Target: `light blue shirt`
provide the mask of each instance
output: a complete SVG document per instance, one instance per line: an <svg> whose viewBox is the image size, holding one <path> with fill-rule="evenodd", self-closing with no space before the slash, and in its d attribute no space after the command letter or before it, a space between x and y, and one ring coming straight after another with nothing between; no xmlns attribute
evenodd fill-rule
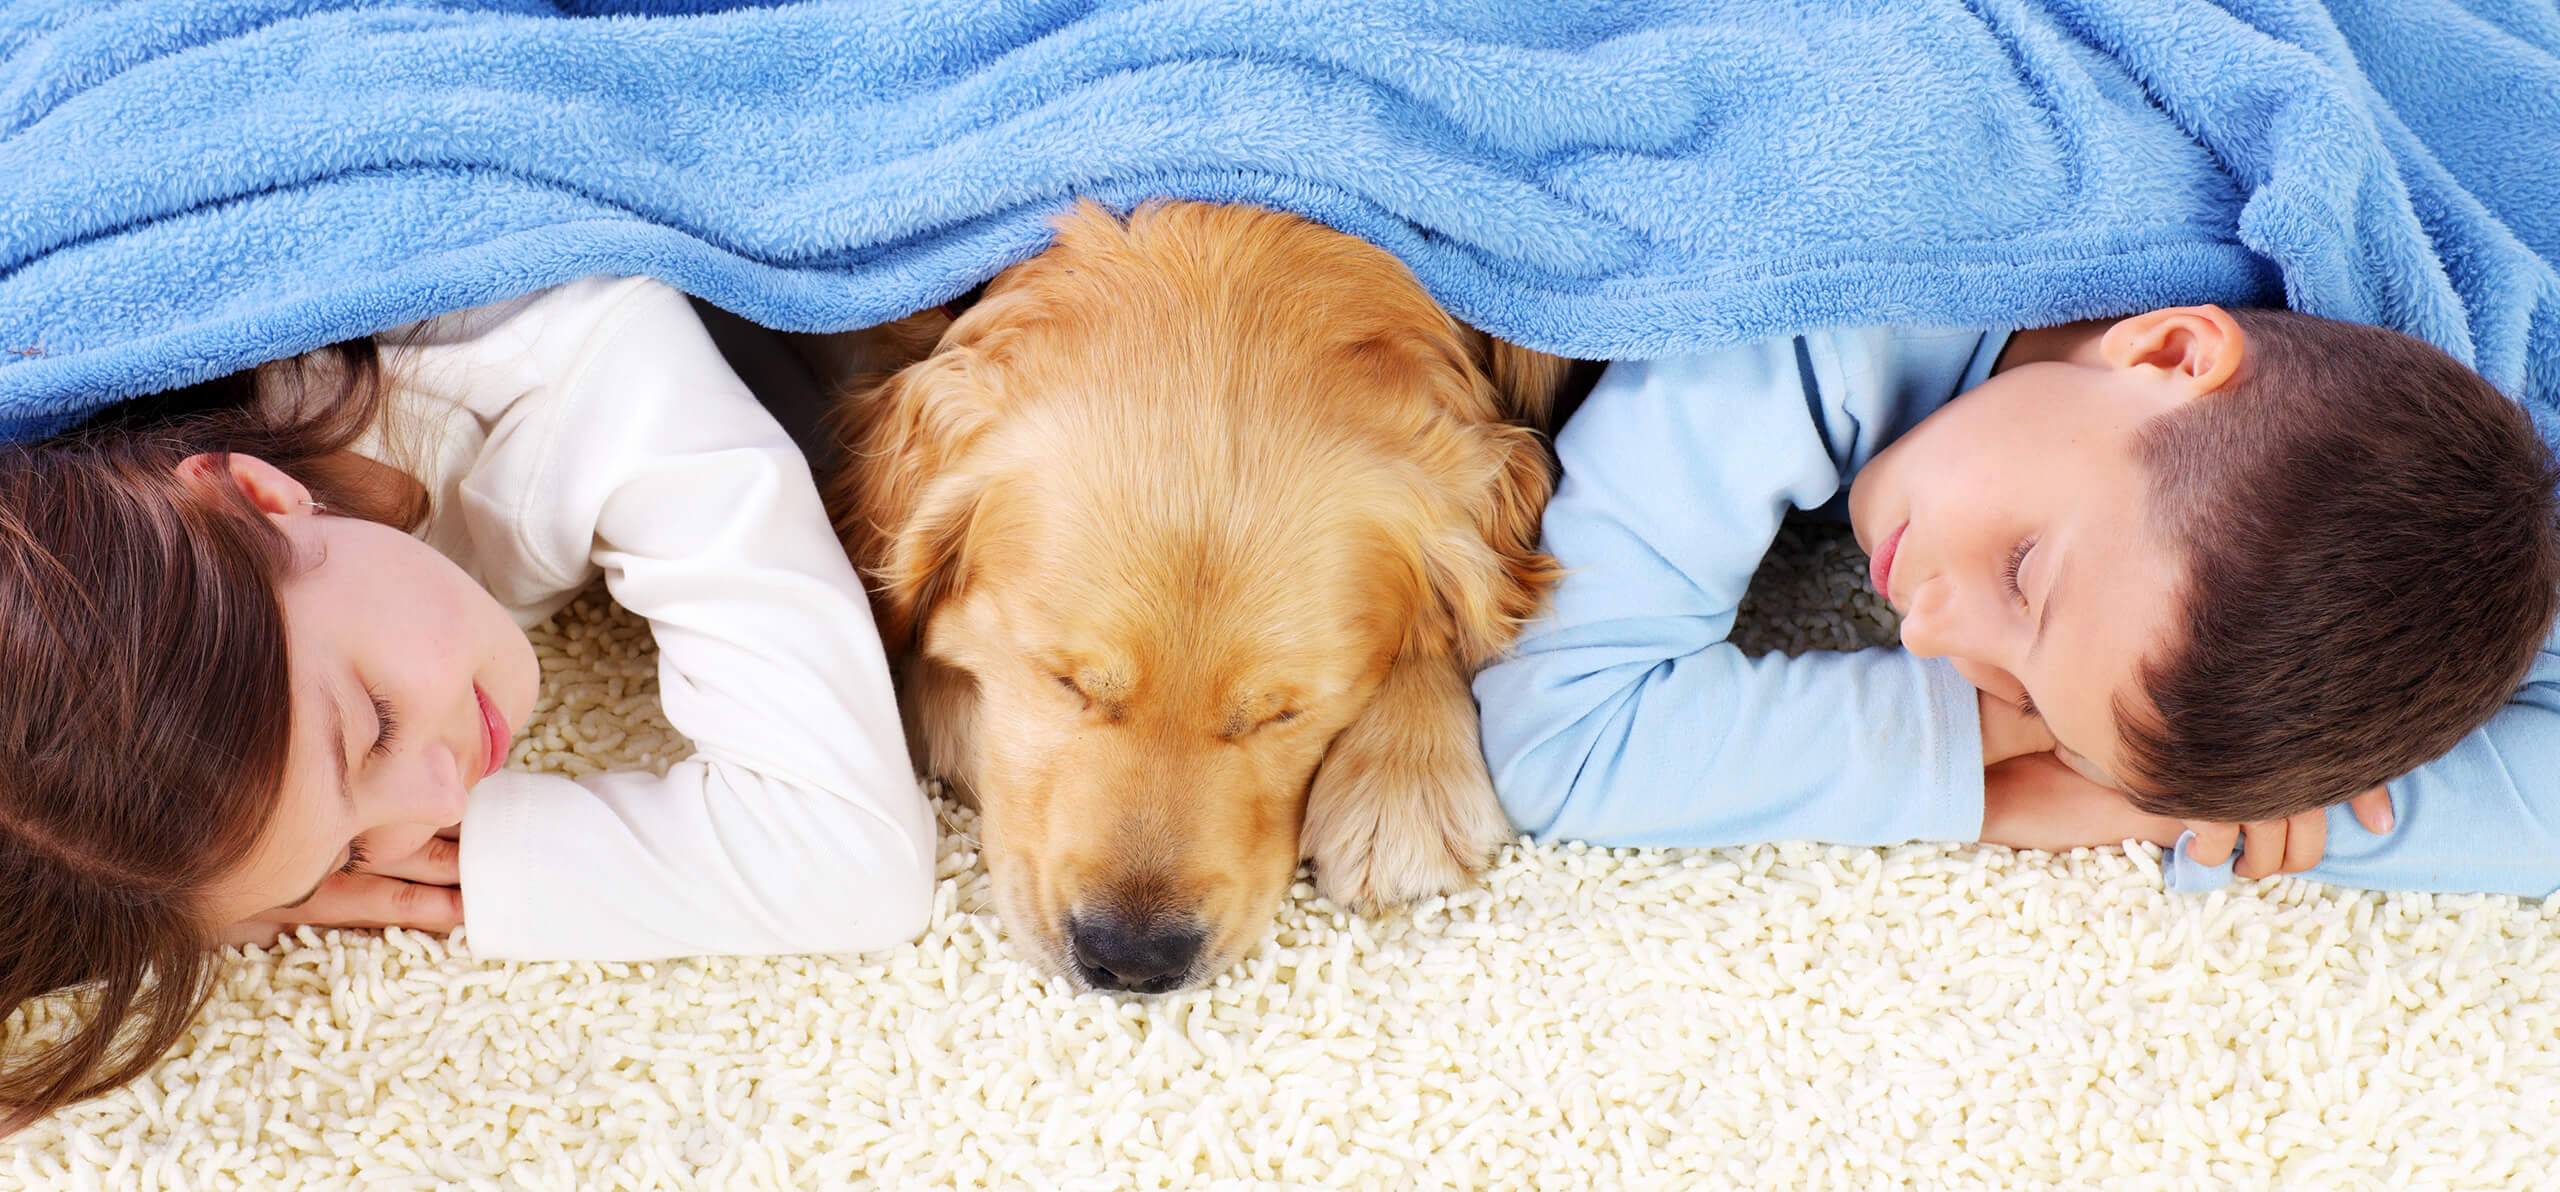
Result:
<svg viewBox="0 0 2560 1192"><path fill-rule="evenodd" d="M1789 508L1822 509L1886 443L1988 373L2005 335L1870 329L1826 333L1669 359L1613 364L1555 440L1564 472L1543 520L1543 545L1567 570L1544 617L1528 626L1512 655L1480 672L1474 683L1494 785L1514 823L1540 840L1579 839L1608 845L1708 846L1799 839L1854 845L1978 838L1984 807L1980 731L1975 692L1946 662L1889 649L1748 657L1727 639L1746 588Z"/></svg>
<svg viewBox="0 0 2560 1192"><path fill-rule="evenodd" d="M1787 840L1863 845L1979 838L1984 805L1976 692L1946 662L1888 648L1747 658L1728 639L1743 593L1788 510L1832 507L1862 466L1902 433L1989 374L2006 333L1871 328L1826 332L1669 359L1613 364L1556 440L1564 474L1543 521L1544 546L1567 570L1545 615L1527 627L1513 654L1476 676L1483 740L1497 791L1515 824L1539 840L1575 839L1613 846L1716 846ZM2343 806L2331 810L2326 858L2307 877L2369 888L2548 894L2560 885L2560 633L2552 635L2516 699L2447 756L2391 784L2397 823L2389 835L2368 834ZM2171 889L2216 889L2230 869L2198 866L2180 852L2167 865Z"/></svg>

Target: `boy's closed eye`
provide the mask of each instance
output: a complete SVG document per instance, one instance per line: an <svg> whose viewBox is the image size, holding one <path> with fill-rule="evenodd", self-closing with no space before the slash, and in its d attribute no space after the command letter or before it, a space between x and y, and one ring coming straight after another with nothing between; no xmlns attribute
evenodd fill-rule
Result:
<svg viewBox="0 0 2560 1192"><path fill-rule="evenodd" d="M2004 567L2003 582L2008 594L2024 609L2029 607L2027 597L2021 583L2021 571L2029 554L2035 548L2036 540L2031 537L2019 542L2009 556Z"/></svg>

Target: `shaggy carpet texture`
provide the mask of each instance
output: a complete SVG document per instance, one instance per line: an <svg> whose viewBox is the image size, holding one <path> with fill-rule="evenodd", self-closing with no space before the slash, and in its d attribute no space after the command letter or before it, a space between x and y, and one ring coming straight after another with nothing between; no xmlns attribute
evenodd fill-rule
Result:
<svg viewBox="0 0 2560 1192"><path fill-rule="evenodd" d="M194 1033L144 1080L0 1141L0 1189L343 1189L1186 1188L1430 1189L1841 1188L2509 1189L2560 1182L2560 921L2547 905L2500 897L2378 896L2277 879L2190 901L2161 892L2154 849L2042 855L1988 847L1825 848L1799 844L1692 852L1507 847L1481 887L1377 919L1353 918L1298 884L1268 945L1205 989L1149 1000L1080 994L1015 959L988 904L969 811L944 801L938 916L925 939L880 955L622 964L477 962L465 934L322 932L238 959ZM592 594L537 634L546 673L542 709L513 764L568 771L661 764L684 748L658 718L646 627ZM1761 648L1837 648L1892 640L1889 614L1863 592L1863 560L1840 530L1793 525L1760 580L1746 626Z"/></svg>

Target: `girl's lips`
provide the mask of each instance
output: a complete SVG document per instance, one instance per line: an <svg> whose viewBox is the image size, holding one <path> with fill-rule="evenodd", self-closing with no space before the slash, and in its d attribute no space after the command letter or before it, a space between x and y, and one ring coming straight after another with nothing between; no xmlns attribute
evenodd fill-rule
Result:
<svg viewBox="0 0 2560 1192"><path fill-rule="evenodd" d="M1889 583L1893 564L1899 542L1908 527L1907 522L1898 527L1879 544L1870 559L1871 580L1877 593L1891 604L1891 597Z"/></svg>
<svg viewBox="0 0 2560 1192"><path fill-rule="evenodd" d="M484 778L500 769L507 755L507 747L511 739L511 732L485 691L475 681L474 692L482 717L486 742L486 753L483 772L479 777Z"/></svg>

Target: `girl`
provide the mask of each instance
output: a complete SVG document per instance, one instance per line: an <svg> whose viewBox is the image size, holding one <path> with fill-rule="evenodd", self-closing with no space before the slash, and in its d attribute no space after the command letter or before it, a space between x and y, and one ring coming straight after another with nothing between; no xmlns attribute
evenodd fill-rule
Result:
<svg viewBox="0 0 2560 1192"><path fill-rule="evenodd" d="M913 938L929 916L935 854L931 816L913 779L864 592L829 527L801 453L728 369L683 295L637 278L591 280L417 324L387 353L367 340L120 408L60 439L0 451L0 890L0 1011L76 989L83 1012L65 1036L0 1056L0 1134L140 1074L176 1041L207 993L217 943L269 940L291 924L470 928L479 957L632 960L680 955L863 951ZM499 769L535 701L537 666L523 628L549 616L601 571L617 601L652 622L667 718L698 750L661 778L640 771L570 778Z"/></svg>

